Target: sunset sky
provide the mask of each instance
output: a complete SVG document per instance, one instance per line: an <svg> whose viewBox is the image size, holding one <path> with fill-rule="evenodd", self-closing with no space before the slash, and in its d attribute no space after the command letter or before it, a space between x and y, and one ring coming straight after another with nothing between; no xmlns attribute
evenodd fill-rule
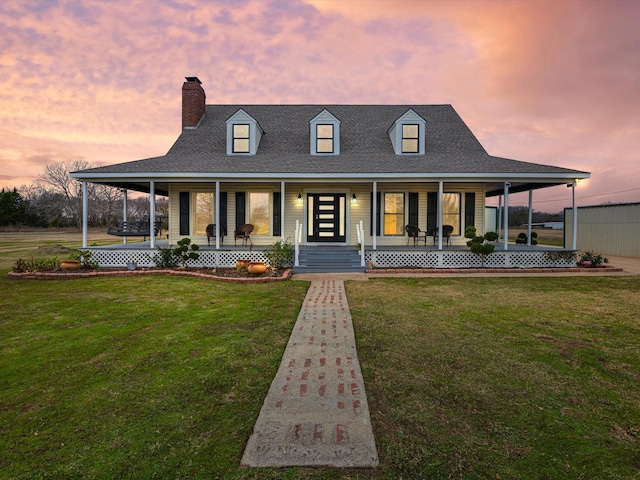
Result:
<svg viewBox="0 0 640 480"><path fill-rule="evenodd" d="M199 76L210 103L239 103L452 104L491 155L592 172L592 178L577 185L578 205L640 202L640 0L469 1L337 0L278 1L257 0L235 1L159 0L132 1L0 1L0 188L30 184L48 163L78 159L109 164L165 154L181 130L181 86L185 76ZM558 211L571 203L570 189L559 187L534 192L534 209L542 211ZM509 204L526 205L526 194L512 196Z"/></svg>

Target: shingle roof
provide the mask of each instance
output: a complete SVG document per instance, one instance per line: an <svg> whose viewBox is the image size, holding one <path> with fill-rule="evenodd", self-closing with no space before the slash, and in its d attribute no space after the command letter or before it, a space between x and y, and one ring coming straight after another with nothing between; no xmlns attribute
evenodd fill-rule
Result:
<svg viewBox="0 0 640 480"><path fill-rule="evenodd" d="M477 174L481 176L492 174L556 174L585 173L558 167L518 161L489 155L451 105L207 105L205 117L197 128L184 130L165 156L117 164L86 170L81 173L122 174L222 174L244 176L274 174L298 174L311 177L315 174L353 175L378 174L436 175L441 174ZM256 156L227 156L226 151L226 120L242 108L262 126L264 132ZM411 108L426 121L425 155L395 155L387 130L405 112ZM316 156L309 153L310 138L309 121L325 108L341 121L340 156Z"/></svg>

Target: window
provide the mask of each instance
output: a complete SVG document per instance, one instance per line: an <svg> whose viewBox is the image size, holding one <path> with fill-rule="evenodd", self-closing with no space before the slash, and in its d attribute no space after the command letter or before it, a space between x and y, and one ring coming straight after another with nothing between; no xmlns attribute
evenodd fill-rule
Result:
<svg viewBox="0 0 640 480"><path fill-rule="evenodd" d="M310 155L325 155L327 156L340 155L340 128L341 122L330 112L325 109L309 121L310 143Z"/></svg>
<svg viewBox="0 0 640 480"><path fill-rule="evenodd" d="M452 235L460 235L461 215L461 193L443 193L443 225L450 225L454 227Z"/></svg>
<svg viewBox="0 0 640 480"><path fill-rule="evenodd" d="M214 216L214 196L213 192L195 192L193 195L193 235L206 235L206 226L215 222L213 220Z"/></svg>
<svg viewBox="0 0 640 480"><path fill-rule="evenodd" d="M255 226L252 235L270 235L270 193L263 193L253 192L249 194L249 223Z"/></svg>
<svg viewBox="0 0 640 480"><path fill-rule="evenodd" d="M419 153L419 126L416 124L402 124L402 153Z"/></svg>
<svg viewBox="0 0 640 480"><path fill-rule="evenodd" d="M404 223L404 193L384 193L384 235L403 235Z"/></svg>
<svg viewBox="0 0 640 480"><path fill-rule="evenodd" d="M233 153L250 153L249 131L250 129L248 124L233 124Z"/></svg>
<svg viewBox="0 0 640 480"><path fill-rule="evenodd" d="M334 126L330 124L320 124L316 126L317 140L317 153L333 153Z"/></svg>

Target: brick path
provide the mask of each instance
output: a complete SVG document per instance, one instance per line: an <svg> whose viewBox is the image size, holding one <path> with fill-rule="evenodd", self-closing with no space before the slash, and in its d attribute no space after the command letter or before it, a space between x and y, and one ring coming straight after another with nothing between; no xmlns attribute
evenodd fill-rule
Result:
<svg viewBox="0 0 640 480"><path fill-rule="evenodd" d="M354 332L343 283L339 280L312 281L282 359L244 453L241 464L254 467L317 466L350 467L373 467L379 464L361 371L357 357Z"/></svg>

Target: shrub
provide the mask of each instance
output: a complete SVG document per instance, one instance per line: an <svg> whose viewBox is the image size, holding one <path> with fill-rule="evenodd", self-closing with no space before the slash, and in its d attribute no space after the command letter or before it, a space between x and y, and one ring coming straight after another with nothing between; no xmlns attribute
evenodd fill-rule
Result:
<svg viewBox="0 0 640 480"><path fill-rule="evenodd" d="M153 259L155 265L159 268L174 268L178 265L179 261L177 257L173 254L173 250L170 246L168 247L158 247L158 251L154 254Z"/></svg>
<svg viewBox="0 0 640 480"><path fill-rule="evenodd" d="M274 269L290 267L293 263L294 251L294 247L287 241L280 240L269 246L264 251L264 253L267 258L269 265Z"/></svg>
<svg viewBox="0 0 640 480"><path fill-rule="evenodd" d="M177 247L173 248L173 253L177 258L180 263L186 268L187 264L190 260L197 260L200 254L196 253L199 249L199 245L191 243L191 238L185 237L177 242Z"/></svg>
<svg viewBox="0 0 640 480"><path fill-rule="evenodd" d="M608 258L604 257L603 256L592 251L586 251L581 254L580 259L578 263L583 266L594 267L598 267L603 263L607 263L609 262Z"/></svg>
<svg viewBox="0 0 640 480"><path fill-rule="evenodd" d="M465 230L464 237L466 238L473 239L476 235L476 231L477 231L475 226L467 226Z"/></svg>
<svg viewBox="0 0 640 480"><path fill-rule="evenodd" d="M497 240L498 239L498 235L497 233L492 231L493 232L486 232L484 236L485 240L492 242Z"/></svg>

